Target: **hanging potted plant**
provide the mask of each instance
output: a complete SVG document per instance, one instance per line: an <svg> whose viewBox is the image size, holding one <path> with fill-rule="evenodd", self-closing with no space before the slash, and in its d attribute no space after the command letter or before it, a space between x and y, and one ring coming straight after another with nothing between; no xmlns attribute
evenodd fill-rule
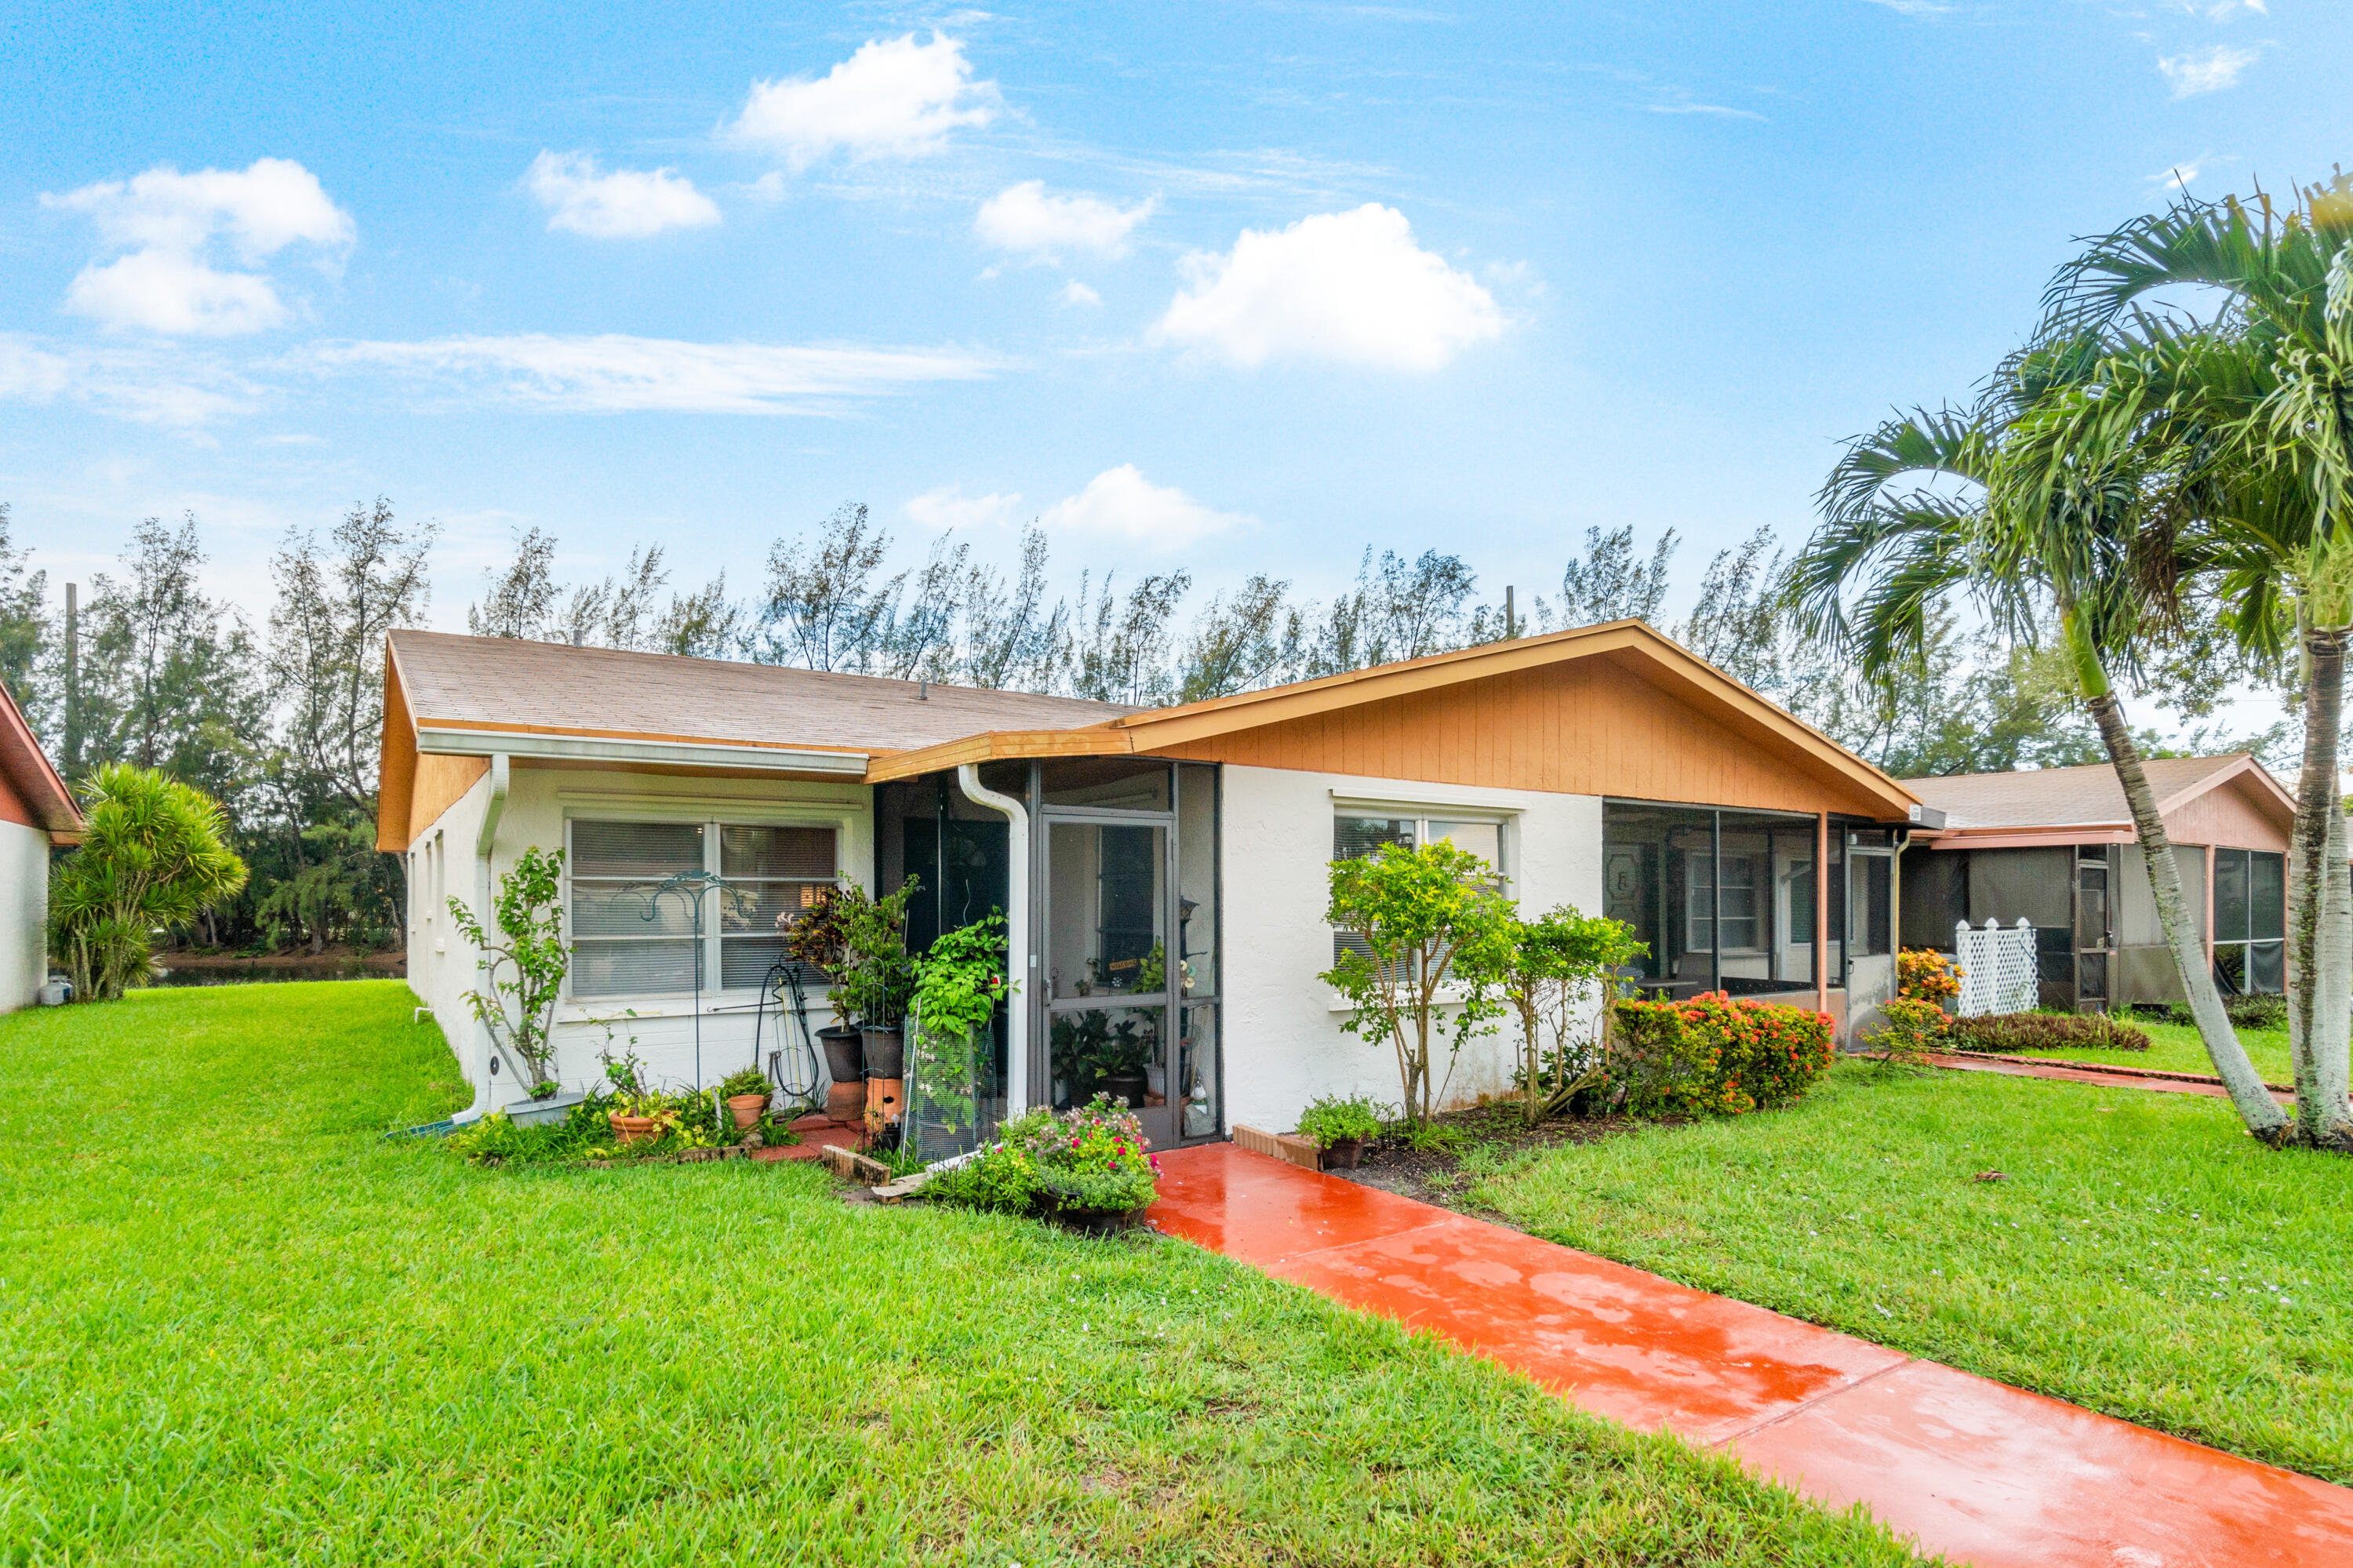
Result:
<svg viewBox="0 0 2353 1568"><path fill-rule="evenodd" d="M719 1092L732 1116L737 1131L748 1131L759 1125L771 1102L772 1091L765 1074L756 1067L748 1067L732 1074L721 1083Z"/></svg>
<svg viewBox="0 0 2353 1568"><path fill-rule="evenodd" d="M1356 1169L1364 1145L1379 1136L1380 1122L1377 1108L1368 1096L1323 1097L1312 1101L1298 1118L1297 1135L1314 1142L1321 1152L1320 1163L1324 1169Z"/></svg>

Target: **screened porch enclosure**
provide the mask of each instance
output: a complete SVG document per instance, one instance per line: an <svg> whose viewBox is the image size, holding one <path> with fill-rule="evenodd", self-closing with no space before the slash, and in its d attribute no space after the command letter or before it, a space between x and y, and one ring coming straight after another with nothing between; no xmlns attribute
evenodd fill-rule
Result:
<svg viewBox="0 0 2353 1568"><path fill-rule="evenodd" d="M981 784L1023 803L1029 823L1030 927L1013 1006L1029 1009L1027 1105L1066 1109L1105 1093L1135 1111L1155 1148L1221 1136L1217 768L1117 758L984 763ZM1010 837L1006 817L965 799L955 775L942 772L877 788L877 887L888 893L916 878L906 925L909 951L923 952L940 934L1010 906ZM933 1044L923 1044L909 1089L912 1114L927 1122L912 1129L924 1153L959 1151L990 1136L1008 1112L1008 1017L1001 1011L986 1043L977 1042L968 1068L937 1064ZM936 1096L920 1083L927 1063L954 1093Z"/></svg>
<svg viewBox="0 0 2353 1568"><path fill-rule="evenodd" d="M1830 986L1845 984L1849 903L1856 900L1864 930L1885 932L1889 905L1889 868L1885 855L1857 856L1858 888L1847 886L1844 832L1831 833L1830 908L1816 908L1817 821L1810 816L1612 800L1604 807L1604 913L1631 927L1650 952L1637 962L1639 988L1674 998L1719 990L1737 995L1782 996L1803 991L1811 1005L1817 941L1824 943Z"/></svg>

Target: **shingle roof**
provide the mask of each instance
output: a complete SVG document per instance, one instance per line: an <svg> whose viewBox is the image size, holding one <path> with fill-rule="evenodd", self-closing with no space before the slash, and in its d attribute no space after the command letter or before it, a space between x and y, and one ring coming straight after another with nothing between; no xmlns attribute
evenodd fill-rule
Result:
<svg viewBox="0 0 2353 1568"><path fill-rule="evenodd" d="M420 726L829 748L872 753L925 747L993 729L1059 729L1097 725L1135 710L1117 705L1010 692L987 691L871 676L508 639L399 630L390 639L412 719Z"/></svg>
<svg viewBox="0 0 2353 1568"><path fill-rule="evenodd" d="M2103 764L1996 773L1908 779L1902 782L1926 804L1947 813L1947 827L1957 829L2128 824L2131 815L2113 766ZM2149 759L2143 764L2159 803L2173 800L2215 775L2236 769L2245 759L2244 753L2214 757Z"/></svg>

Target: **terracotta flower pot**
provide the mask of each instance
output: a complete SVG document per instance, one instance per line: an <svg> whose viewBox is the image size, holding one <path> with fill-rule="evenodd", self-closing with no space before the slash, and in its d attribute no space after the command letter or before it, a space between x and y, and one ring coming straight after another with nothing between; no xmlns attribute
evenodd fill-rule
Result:
<svg viewBox="0 0 2353 1568"><path fill-rule="evenodd" d="M1322 1168L1328 1170L1351 1170L1358 1168L1362 1149L1362 1141L1355 1139L1335 1139L1323 1149L1321 1158Z"/></svg>
<svg viewBox="0 0 2353 1568"><path fill-rule="evenodd" d="M625 1116L617 1112L608 1113L608 1124L623 1144L628 1145L649 1140L658 1136L659 1123L657 1118L649 1117Z"/></svg>
<svg viewBox="0 0 2353 1568"><path fill-rule="evenodd" d="M770 1104L770 1096L766 1094L748 1094L728 1097L725 1102L733 1118L735 1127L738 1131L746 1131L756 1126Z"/></svg>
<svg viewBox="0 0 2353 1568"><path fill-rule="evenodd" d="M826 1115L836 1122L849 1124L858 1122L862 1117L867 1098L867 1091L862 1079L854 1078L833 1082L828 1092Z"/></svg>

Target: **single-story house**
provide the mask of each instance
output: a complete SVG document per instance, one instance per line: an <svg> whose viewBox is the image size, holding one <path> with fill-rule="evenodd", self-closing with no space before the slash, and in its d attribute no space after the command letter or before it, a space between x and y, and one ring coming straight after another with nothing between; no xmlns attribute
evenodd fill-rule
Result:
<svg viewBox="0 0 2353 1568"><path fill-rule="evenodd" d="M32 1004L47 977L47 919L52 846L78 842L84 822L69 789L30 729L12 695L0 684L0 1012Z"/></svg>
<svg viewBox="0 0 2353 1568"><path fill-rule="evenodd" d="M2042 1001L2048 1006L2091 1010L2183 1000L2183 988L2162 930L2122 788L2110 764L1907 780L1905 787L1945 818L1940 831L1918 837L1904 855L1903 945L1952 950L1957 922L2031 923L2038 936ZM2251 755L2150 759L2145 766L2174 851L2182 887L2222 993L2280 993L2284 981L2285 857L2295 814L2294 795Z"/></svg>
<svg viewBox="0 0 2353 1568"><path fill-rule="evenodd" d="M980 1095L991 1116L1082 1096L1105 1039L1146 1056L1145 1127L1159 1146L1222 1136L1234 1121L1287 1128L1308 1099L1328 1092L1397 1097L1392 1058L1342 1032L1343 1005L1315 976L1332 965L1337 936L1324 921L1330 860L1379 842L1449 839L1489 857L1507 892L1535 911L1563 903L1627 919L1651 946L1643 983L1674 995L1715 988L1788 1000L1860 1022L1892 991L1897 854L1922 812L1913 793L1643 624L1615 621L1166 709L1148 709L833 673L406 630L389 639L378 843L406 857L410 984L445 1026L483 1110L525 1091L467 1011L480 958L447 918L447 899L486 909L496 882L528 846L563 847L570 972L556 1026L559 1080L570 1089L595 1080L599 1050L629 1045L666 1081L709 1080L752 1059L765 977L783 951L776 922L838 877L888 893L916 874L913 943L996 906L1007 910L1019 989ZM1465 1050L1450 1080L1453 1101L1508 1086L1512 1046L1500 1035ZM725 877L697 933L688 898L649 902L649 889L681 870Z"/></svg>

